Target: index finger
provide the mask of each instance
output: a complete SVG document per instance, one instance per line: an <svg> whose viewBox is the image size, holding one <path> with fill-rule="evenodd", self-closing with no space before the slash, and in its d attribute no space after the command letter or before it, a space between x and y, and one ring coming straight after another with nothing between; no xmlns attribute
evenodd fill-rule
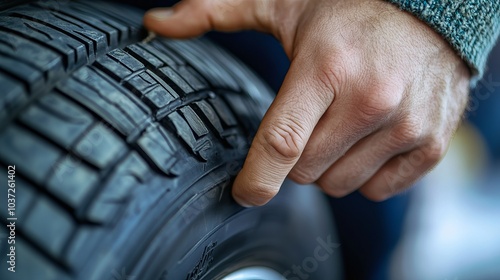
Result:
<svg viewBox="0 0 500 280"><path fill-rule="evenodd" d="M313 75L314 71L307 71L302 64L294 60L291 65L290 69L277 96L264 117L251 146L243 167L236 179L232 191L234 199L241 205L246 207L263 205L275 196L287 175L299 159L317 123L330 105L334 97L334 93L316 83Z"/></svg>

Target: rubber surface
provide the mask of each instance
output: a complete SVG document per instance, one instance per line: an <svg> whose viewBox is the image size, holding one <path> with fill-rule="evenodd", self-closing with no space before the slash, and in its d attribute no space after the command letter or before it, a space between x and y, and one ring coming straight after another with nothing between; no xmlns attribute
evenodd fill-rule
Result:
<svg viewBox="0 0 500 280"><path fill-rule="evenodd" d="M84 2L51 1L28 4L0 11L0 171L15 165L16 203L14 215L1 208L2 219L17 217L15 232L17 264L14 278L7 270L6 248L3 244L0 276L5 279L125 279L131 269L141 275L140 279L165 279L167 274L189 279L200 279L210 272L207 263L194 263L218 242L202 239L242 210L230 197L228 189L243 161L254 133L272 97L267 87L241 64L217 47L204 40L182 41L155 39L147 43L139 42L146 36L141 24L141 12L121 5L90 1ZM7 190L2 183L0 198L7 202ZM164 244L175 241L158 254L160 240ZM228 240L239 233L236 229L221 239ZM177 264L182 256L190 261L184 266ZM179 270L161 270L178 265ZM208 242L206 246L196 245L201 240ZM173 249L184 241L182 249ZM205 229L195 229L205 223ZM181 279L170 275L168 279ZM212 274L223 275L212 270Z"/></svg>

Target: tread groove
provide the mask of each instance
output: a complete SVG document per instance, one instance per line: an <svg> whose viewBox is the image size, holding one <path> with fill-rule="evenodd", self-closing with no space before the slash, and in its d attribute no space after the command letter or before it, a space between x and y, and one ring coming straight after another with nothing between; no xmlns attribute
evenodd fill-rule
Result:
<svg viewBox="0 0 500 280"><path fill-rule="evenodd" d="M74 81L87 88L94 91L94 92L104 100L105 100L110 104L114 105L115 108L122 113L122 115L126 117L131 123L134 123L134 119L130 117L130 116L124 109L119 106L117 106L118 104L112 100L108 99L107 97L102 95L99 90L93 86L83 82L78 79L73 79ZM100 69L93 68L89 67L89 69L94 70L95 73L102 78L109 82L108 78L110 77L106 75L103 75ZM122 92L121 90L116 87L115 87L118 91Z"/></svg>
<svg viewBox="0 0 500 280"><path fill-rule="evenodd" d="M31 37L18 31L14 29L10 29L2 26L0 26L0 30L3 31L10 33L10 34L18 36L24 39L32 42L35 44L42 45L42 46L51 50L59 54L62 60L65 70L66 71L68 70L69 66L69 62L67 57L65 53L45 42L41 41L36 38Z"/></svg>
<svg viewBox="0 0 500 280"><path fill-rule="evenodd" d="M101 10L94 6L95 7L89 7L93 4L92 2L86 3L89 6L85 5L81 5L81 2L77 2L78 5L73 6L74 10L84 11L90 14L96 16L93 14L99 14L102 16L111 18L112 20L125 26L132 26L132 23L124 20L120 17L111 13L109 13L105 10ZM128 28L129 32L129 36L130 34L130 28ZM137 25L140 26L140 24Z"/></svg>
<svg viewBox="0 0 500 280"><path fill-rule="evenodd" d="M93 110L89 108L83 103L79 100L55 87L54 91L63 96L74 103L79 105L81 109L85 110L85 112L91 115L96 121L97 122L102 124L112 131L124 141L128 144L128 137L124 136L119 130L110 123L108 122L100 115Z"/></svg>
<svg viewBox="0 0 500 280"><path fill-rule="evenodd" d="M85 215L89 210L92 205L93 200L101 194L104 190L104 188L94 188L93 192L89 195L84 203L82 208L78 209L78 212L75 214L88 224L93 225L99 225L99 223L96 223L84 218ZM132 151L127 151L121 155L117 160L116 158L115 164L109 167L101 172L99 180L103 182L107 182L110 178L113 173L113 170L120 164L116 164L123 162ZM105 183L102 184L105 185Z"/></svg>
<svg viewBox="0 0 500 280"><path fill-rule="evenodd" d="M79 18L75 16L70 13L66 12L62 10L51 9L49 8L54 14L57 14L58 13L70 18L71 18L76 21L79 21L101 32L106 35L107 42L108 46L111 45L111 34L109 34L109 32L95 24L92 23L81 18ZM118 38L118 41L120 41L120 38ZM112 26L108 24L106 24L109 26ZM105 23L104 21L101 22ZM84 29L83 26L82 29ZM118 34L120 33L118 32L117 32Z"/></svg>
<svg viewBox="0 0 500 280"><path fill-rule="evenodd" d="M54 38L49 34L34 27L30 24L25 22L23 24L28 28L45 36L49 40L53 40Z"/></svg>
<svg viewBox="0 0 500 280"><path fill-rule="evenodd" d="M57 13L55 11L51 10L51 14L55 17L63 21L76 26L81 29L85 29L86 28L76 22L72 21L70 21L61 16ZM105 33L104 31L103 33Z"/></svg>
<svg viewBox="0 0 500 280"><path fill-rule="evenodd" d="M27 15L25 15L18 13L11 13L13 14L9 14L9 16L31 21L40 24L57 31L70 37L79 42L86 47L87 57L91 55L90 49L91 47L88 41L83 40L81 37L77 36L73 33L69 32L66 30L55 25L51 24L49 24L41 20L32 17ZM53 38L48 34L44 32L33 27L29 27L32 28L32 29L44 34L51 40L53 40ZM25 25L29 26L26 22Z"/></svg>
<svg viewBox="0 0 500 280"><path fill-rule="evenodd" d="M181 98L186 96L186 95L182 89L165 74L162 71L156 71L160 69L161 68L157 68L153 65L149 63L145 63L138 58L141 56L138 56L125 48L124 51L133 57L137 59L143 63L146 68L154 73L158 76L172 88L176 91L176 93L180 95Z"/></svg>

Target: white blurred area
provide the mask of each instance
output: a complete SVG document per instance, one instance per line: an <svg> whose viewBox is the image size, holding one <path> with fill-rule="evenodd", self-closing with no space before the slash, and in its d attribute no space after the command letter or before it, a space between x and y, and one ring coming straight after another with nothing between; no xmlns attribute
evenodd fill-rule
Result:
<svg viewBox="0 0 500 280"><path fill-rule="evenodd" d="M489 280L500 279L500 166L487 166L487 156L483 141L473 126L466 123L458 131L445 158L415 189L409 206L402 237L392 256L391 265L391 279L398 280L404 279L427 280L437 279L444 280L480 279Z"/></svg>

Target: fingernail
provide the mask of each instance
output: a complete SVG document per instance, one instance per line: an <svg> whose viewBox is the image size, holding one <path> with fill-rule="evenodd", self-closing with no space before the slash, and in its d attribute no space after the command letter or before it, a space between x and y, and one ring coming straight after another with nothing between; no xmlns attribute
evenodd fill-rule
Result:
<svg viewBox="0 0 500 280"><path fill-rule="evenodd" d="M158 9L153 9L148 12L148 16L154 18L155 20L162 21L167 19L173 15L174 13L174 11L170 8L156 8Z"/></svg>

